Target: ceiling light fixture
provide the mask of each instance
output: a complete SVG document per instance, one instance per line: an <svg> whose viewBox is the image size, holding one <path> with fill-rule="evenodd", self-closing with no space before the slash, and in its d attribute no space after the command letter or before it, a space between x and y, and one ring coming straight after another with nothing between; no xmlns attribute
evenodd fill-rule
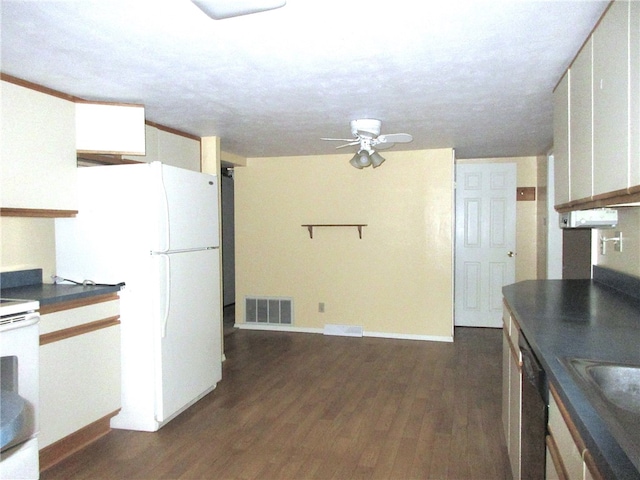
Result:
<svg viewBox="0 0 640 480"><path fill-rule="evenodd" d="M210 17L217 20L266 11L282 7L286 4L286 0L190 0L206 14Z"/></svg>
<svg viewBox="0 0 640 480"><path fill-rule="evenodd" d="M354 167L360 169L370 166L376 168L382 164L386 159L372 149L360 149L352 158L349 163Z"/></svg>

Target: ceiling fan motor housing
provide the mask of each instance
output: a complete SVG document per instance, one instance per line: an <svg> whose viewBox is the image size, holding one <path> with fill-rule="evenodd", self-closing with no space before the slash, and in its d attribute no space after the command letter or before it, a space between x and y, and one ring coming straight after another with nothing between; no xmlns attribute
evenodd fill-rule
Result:
<svg viewBox="0 0 640 480"><path fill-rule="evenodd" d="M362 136L376 137L380 134L381 126L381 121L376 119L361 119L357 120L351 120L351 131L354 136Z"/></svg>

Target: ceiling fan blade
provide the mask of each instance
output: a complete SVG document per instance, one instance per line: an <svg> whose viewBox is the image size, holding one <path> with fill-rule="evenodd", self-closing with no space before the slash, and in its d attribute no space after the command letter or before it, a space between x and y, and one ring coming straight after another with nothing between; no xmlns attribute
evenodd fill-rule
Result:
<svg viewBox="0 0 640 480"><path fill-rule="evenodd" d="M321 138L321 140L332 141L333 141L351 142L356 141L356 140L352 138L348 139L340 138Z"/></svg>
<svg viewBox="0 0 640 480"><path fill-rule="evenodd" d="M392 134L380 135L377 137L378 143L407 143L412 141L413 139L412 135L404 133L396 133Z"/></svg>
<svg viewBox="0 0 640 480"><path fill-rule="evenodd" d="M358 140L357 140L349 143L338 146L335 148L338 149L343 148L356 145L360 145L360 141Z"/></svg>
<svg viewBox="0 0 640 480"><path fill-rule="evenodd" d="M388 149L394 146L395 144L396 143L386 142L381 142L374 145L373 145L377 150Z"/></svg>

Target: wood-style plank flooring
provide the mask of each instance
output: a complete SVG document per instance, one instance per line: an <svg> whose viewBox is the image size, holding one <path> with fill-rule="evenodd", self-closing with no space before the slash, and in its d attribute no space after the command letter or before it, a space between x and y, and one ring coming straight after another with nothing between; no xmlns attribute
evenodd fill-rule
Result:
<svg viewBox="0 0 640 480"><path fill-rule="evenodd" d="M225 337L226 361L223 368L223 380L214 391L156 433L116 430L42 474L40 479L395 479L511 479L501 425L501 330L456 328L454 343L445 343L369 338L332 337L315 334L268 332L241 330Z"/></svg>

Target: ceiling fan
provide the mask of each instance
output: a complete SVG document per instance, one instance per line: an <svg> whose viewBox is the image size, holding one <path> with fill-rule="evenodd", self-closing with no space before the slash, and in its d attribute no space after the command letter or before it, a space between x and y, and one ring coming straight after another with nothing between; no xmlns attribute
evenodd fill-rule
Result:
<svg viewBox="0 0 640 480"><path fill-rule="evenodd" d="M348 142L337 147L337 149L359 145L358 151L350 161L351 165L359 169L370 166L375 168L382 164L385 160L375 149L391 148L395 143L407 143L413 140L412 135L406 133L380 134L381 126L381 121L376 119L359 119L350 121L351 131L354 138L349 139L335 138L320 138L323 140Z"/></svg>

